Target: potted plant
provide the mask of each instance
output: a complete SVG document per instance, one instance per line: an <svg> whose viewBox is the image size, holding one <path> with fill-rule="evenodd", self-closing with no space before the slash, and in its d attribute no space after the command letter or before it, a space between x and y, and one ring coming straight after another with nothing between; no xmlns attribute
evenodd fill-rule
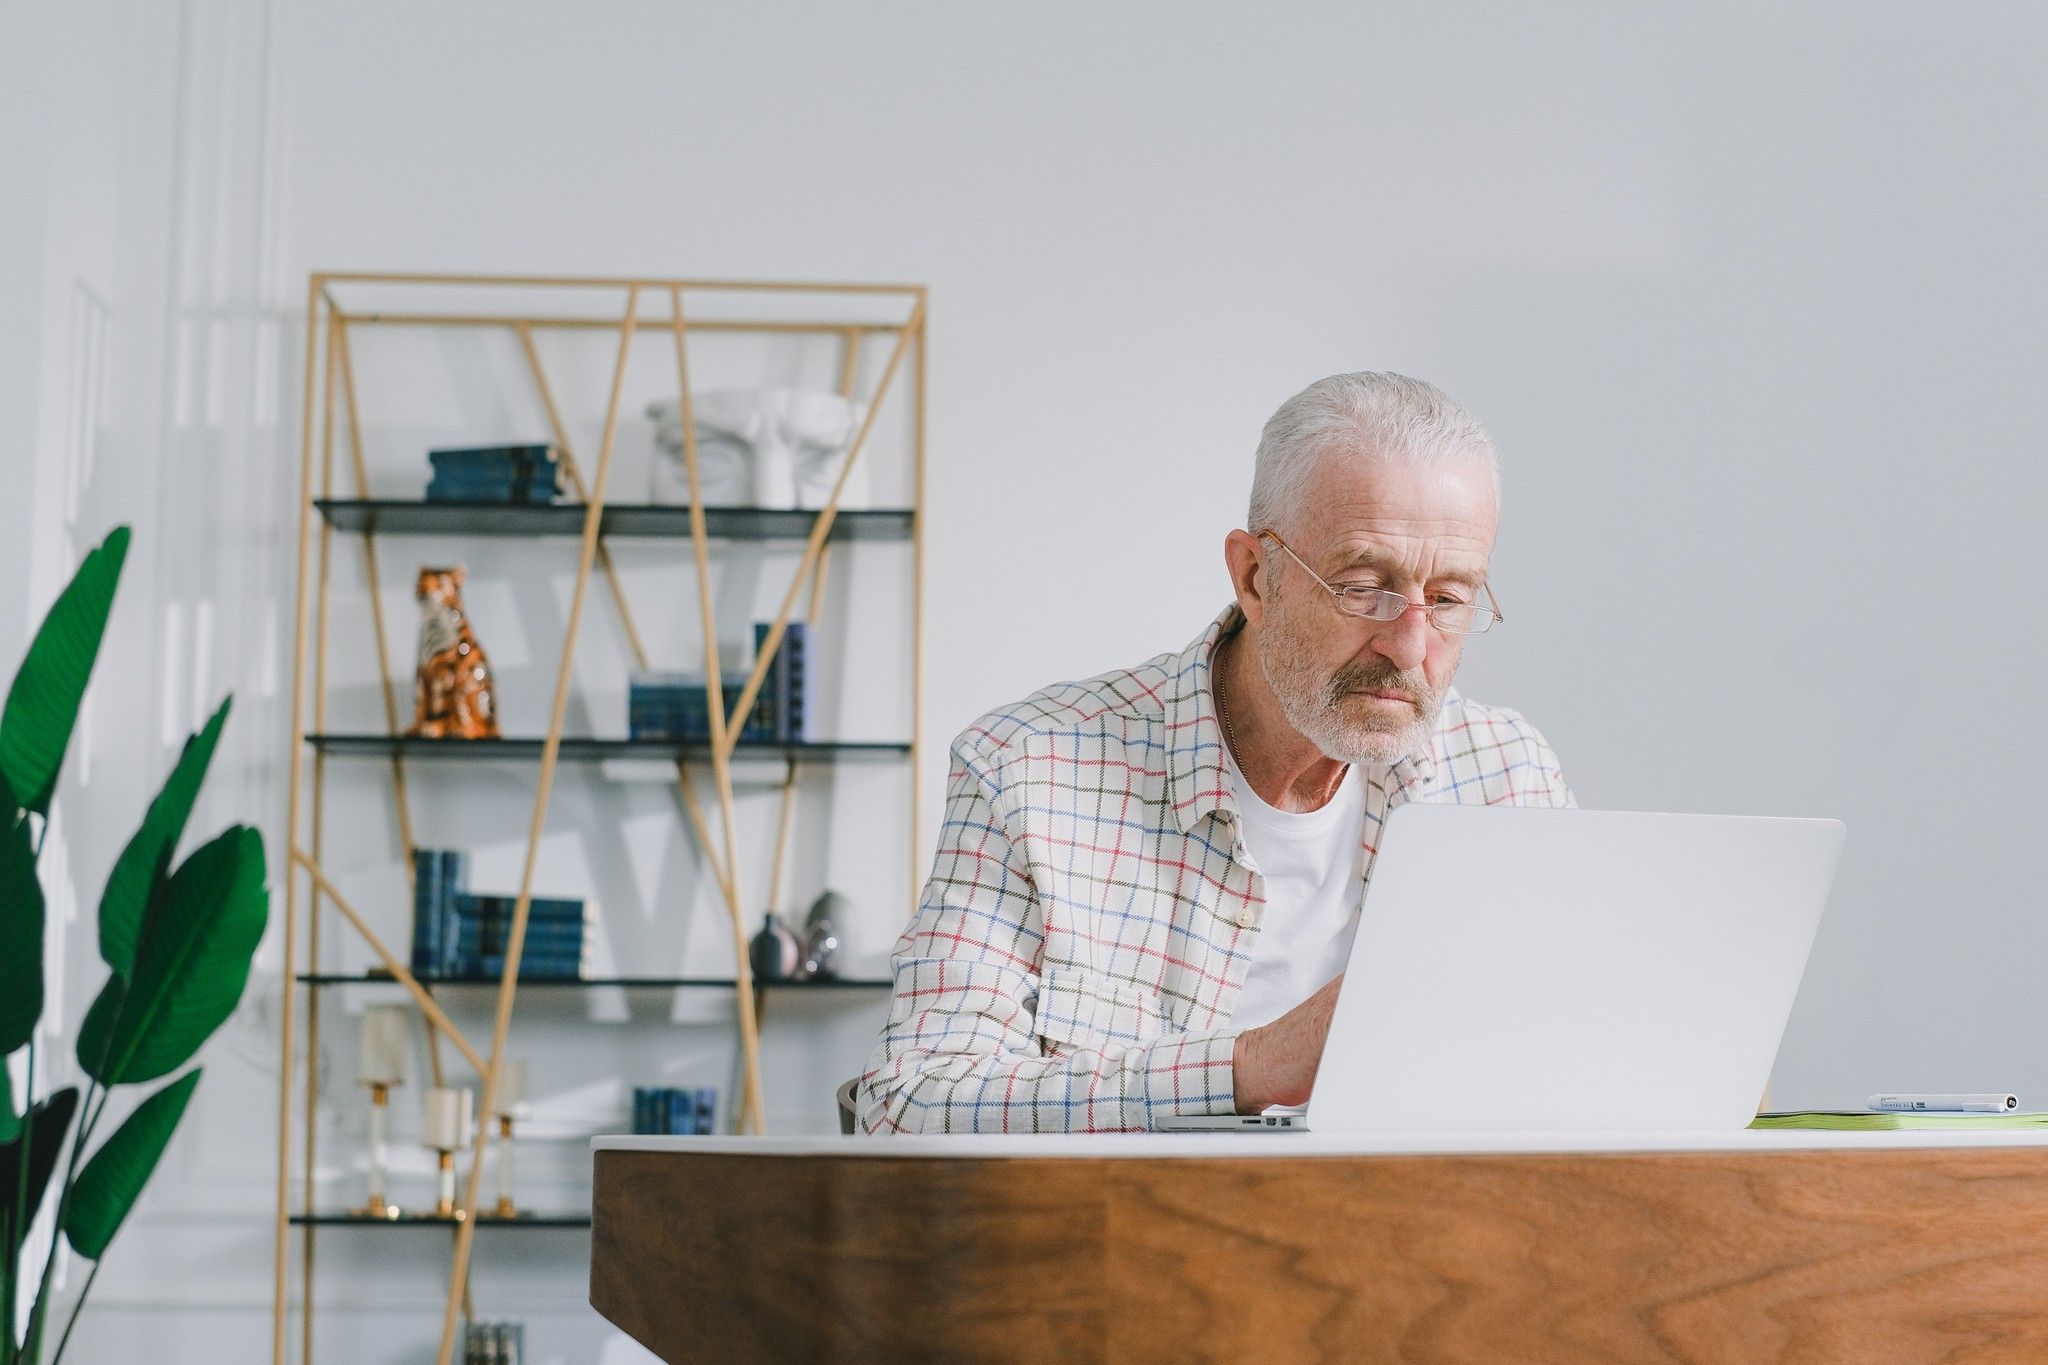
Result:
<svg viewBox="0 0 2048 1365"><path fill-rule="evenodd" d="M264 851L257 831L234 825L177 861L174 856L228 713L229 701L191 738L108 875L98 912L98 947L110 973L78 1028L76 1053L87 1087L69 1085L36 1099L37 1078L50 1069L35 1036L44 1005L44 897L36 874L59 772L107 622L130 537L124 526L89 553L33 638L0 712L0 1064L26 1051L19 1100L7 1064L0 1071L0 1365L42 1362L53 1329L51 1290L57 1238L40 1257L29 1255L29 1230L40 1208L53 1203L57 1233L93 1265L50 1358L59 1359L109 1245L157 1164L200 1080L199 1068L187 1069L136 1102L109 1134L109 1107L117 1087L146 1086L180 1071L238 1004L268 915Z"/></svg>

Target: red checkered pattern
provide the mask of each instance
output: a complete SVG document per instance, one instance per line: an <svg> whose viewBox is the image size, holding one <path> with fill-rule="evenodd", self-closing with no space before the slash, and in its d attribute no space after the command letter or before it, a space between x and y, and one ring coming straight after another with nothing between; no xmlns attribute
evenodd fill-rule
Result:
<svg viewBox="0 0 2048 1365"><path fill-rule="evenodd" d="M1166 1115L1232 1112L1233 1015L1265 911L1263 882L1245 851L1209 684L1214 646L1242 620L1233 605L1184 651L1082 682L1059 683L981 718L954 741L946 816L919 910L895 946L892 1010L858 1090L862 1125L871 1132L1037 1132L1148 1130ZM1428 754L1370 769L1363 841L1367 882L1386 814L1404 802L1572 806L1555 753L1517 712L1469 702L1449 691Z"/></svg>

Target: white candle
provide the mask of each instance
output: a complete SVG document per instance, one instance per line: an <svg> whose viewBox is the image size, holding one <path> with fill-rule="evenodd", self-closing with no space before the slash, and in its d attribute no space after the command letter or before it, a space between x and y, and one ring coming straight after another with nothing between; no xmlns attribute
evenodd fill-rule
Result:
<svg viewBox="0 0 2048 1365"><path fill-rule="evenodd" d="M527 1081L526 1063L522 1060L509 1059L501 1064L496 1103L496 1113L501 1116L511 1116L525 1097Z"/></svg>
<svg viewBox="0 0 2048 1365"><path fill-rule="evenodd" d="M428 1090L426 1096L426 1126L425 1146L443 1152L451 1152L467 1145L471 1137L471 1091L465 1088L437 1087Z"/></svg>
<svg viewBox="0 0 2048 1365"><path fill-rule="evenodd" d="M360 1059L360 1080L363 1084L398 1086L404 1082L407 1021L407 1008L399 1005L377 1005L364 1008L361 1018Z"/></svg>

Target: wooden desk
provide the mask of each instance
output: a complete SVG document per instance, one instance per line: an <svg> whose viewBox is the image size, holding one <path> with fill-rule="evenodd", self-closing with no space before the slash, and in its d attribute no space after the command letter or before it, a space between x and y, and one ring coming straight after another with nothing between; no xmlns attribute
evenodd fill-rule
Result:
<svg viewBox="0 0 2048 1365"><path fill-rule="evenodd" d="M1194 1359L1448 1361L2048 1361L2048 1137L2032 1133L1399 1136L1383 1140L1299 1135L749 1139L607 1138L597 1140L591 1303L666 1361L823 1360L1177 1361Z"/></svg>

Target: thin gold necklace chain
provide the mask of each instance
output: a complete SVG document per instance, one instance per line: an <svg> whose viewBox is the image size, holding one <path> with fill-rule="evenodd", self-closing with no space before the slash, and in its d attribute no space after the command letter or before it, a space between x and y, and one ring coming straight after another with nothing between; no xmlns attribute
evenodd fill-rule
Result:
<svg viewBox="0 0 2048 1365"><path fill-rule="evenodd" d="M1237 749L1233 728L1222 685L1221 655L1223 646L1231 644L1236 638L1234 633L1219 644L1218 657L1212 663L1212 691L1231 753L1235 757Z"/></svg>

